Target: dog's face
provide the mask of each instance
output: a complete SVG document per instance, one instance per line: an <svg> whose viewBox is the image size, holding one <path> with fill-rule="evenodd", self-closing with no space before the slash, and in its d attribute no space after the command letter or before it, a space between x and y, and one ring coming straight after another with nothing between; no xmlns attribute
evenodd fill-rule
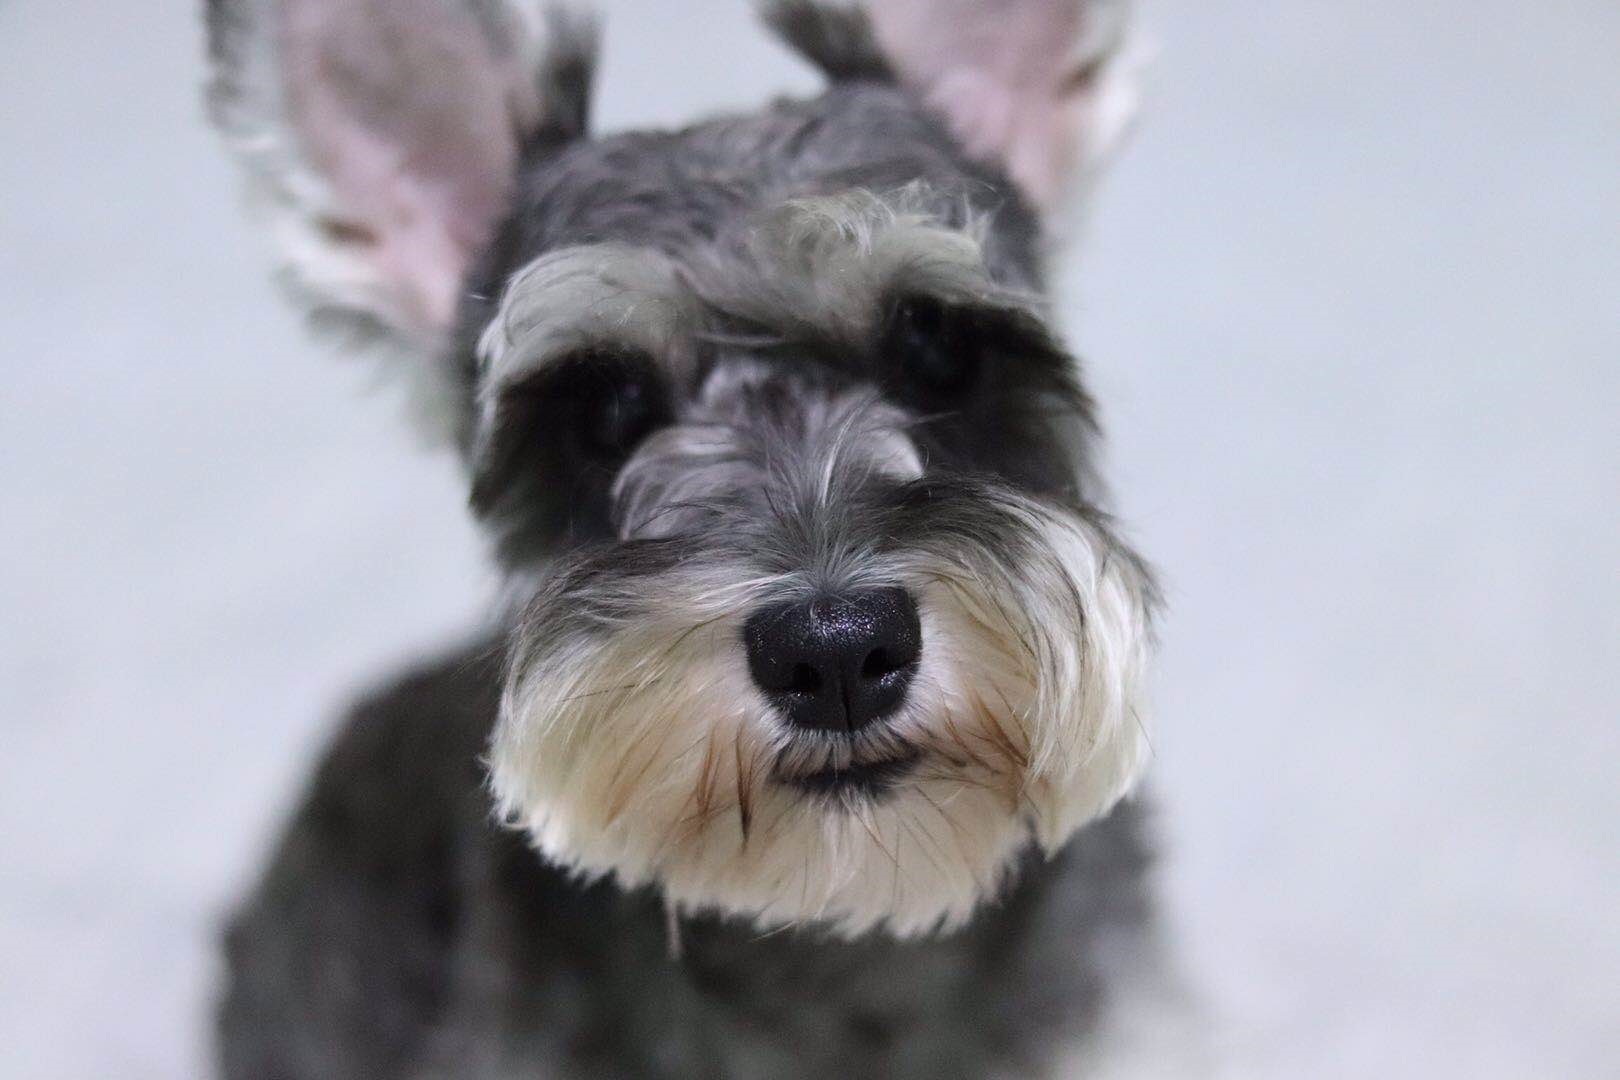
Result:
<svg viewBox="0 0 1620 1080"><path fill-rule="evenodd" d="M568 246L543 253L504 282L500 307L480 333L476 499L511 557L537 584L516 632L505 705L490 759L501 804L550 857L586 871L659 884L674 901L744 913L767 925L815 918L851 932L881 923L898 934L961 921L997 885L1010 858L1034 838L1051 846L1117 799L1136 773L1144 745L1133 693L1144 657L1146 585L1139 565L1078 498L1077 460L1088 418L1073 366L1026 295L991 278L982 251L995 218L957 226L916 190L886 197L854 191L771 206L675 256L621 242Z"/></svg>
<svg viewBox="0 0 1620 1080"><path fill-rule="evenodd" d="M553 77L552 94L576 105L546 107L521 166L520 195L473 274L446 365L473 500L523 601L513 628L509 679L488 762L498 803L548 857L587 874L658 886L675 905L737 913L767 927L811 920L843 934L880 927L899 936L956 925L998 889L1015 856L1034 843L1050 851L1119 798L1137 777L1146 747L1140 702L1152 587L1142 566L1088 502L1083 466L1091 419L1075 368L1036 300L1029 218L1003 180L965 162L909 98L877 88L672 144L579 145L560 118L582 119L583 92ZM437 311L424 273L398 303L401 311ZM579 59L579 39L554 33L550 72Z"/></svg>

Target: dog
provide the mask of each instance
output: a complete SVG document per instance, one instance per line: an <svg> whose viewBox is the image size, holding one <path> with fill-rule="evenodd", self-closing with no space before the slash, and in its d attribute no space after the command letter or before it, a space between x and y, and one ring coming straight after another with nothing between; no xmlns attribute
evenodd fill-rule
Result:
<svg viewBox="0 0 1620 1080"><path fill-rule="evenodd" d="M428 427L465 462L469 496L507 585L493 634L372 694L346 719L258 885L230 922L218 1033L220 1069L228 1078L632 1076L938 1077L1040 1074L1101 1032L1119 968L1153 933L1148 844L1132 792L1148 755L1145 681L1158 602L1152 575L1100 506L1093 407L1043 298L1043 255L1065 192L1087 183L1123 129L1131 99L1120 11L1101 0L874 0L868 9L786 0L762 5L766 24L827 76L823 93L667 132L587 133L598 24L575 10L531 11L510 0L209 0L210 115L239 160L294 292L321 321L388 356Z"/></svg>

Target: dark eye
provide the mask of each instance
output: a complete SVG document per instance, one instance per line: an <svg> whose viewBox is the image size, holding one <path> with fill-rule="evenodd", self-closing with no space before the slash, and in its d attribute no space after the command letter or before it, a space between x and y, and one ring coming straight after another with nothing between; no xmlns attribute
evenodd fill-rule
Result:
<svg viewBox="0 0 1620 1080"><path fill-rule="evenodd" d="M665 407L661 391L646 374L626 370L603 372L604 378L590 388L577 422L582 447L594 458L617 460L623 457L665 420Z"/></svg>
<svg viewBox="0 0 1620 1080"><path fill-rule="evenodd" d="M532 535L601 535L609 529L608 491L612 477L639 443L673 418L673 402L656 360L644 354L617 350L587 350L555 359L531 377L501 389L496 408L475 434L472 506L483 517L500 511L523 516Z"/></svg>
<svg viewBox="0 0 1620 1080"><path fill-rule="evenodd" d="M965 396L977 386L983 366L983 342L978 330L974 313L930 297L908 297L897 301L891 311L885 333L883 347L886 361L897 374L902 387L936 400Z"/></svg>
<svg viewBox="0 0 1620 1080"><path fill-rule="evenodd" d="M549 377L547 392L555 426L566 432L579 453L586 461L616 465L655 429L669 420L669 407L664 388L647 357L593 352L576 356L557 365ZM543 424L538 434L545 437L551 424Z"/></svg>

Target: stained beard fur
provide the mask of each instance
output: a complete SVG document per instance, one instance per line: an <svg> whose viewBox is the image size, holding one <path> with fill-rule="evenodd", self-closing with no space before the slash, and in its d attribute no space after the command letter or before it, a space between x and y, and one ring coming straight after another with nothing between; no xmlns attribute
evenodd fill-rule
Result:
<svg viewBox="0 0 1620 1080"><path fill-rule="evenodd" d="M843 937L878 930L901 937L953 929L1002 888L1013 860L1032 844L1049 853L1127 793L1141 771L1147 747L1142 685L1149 642L1152 587L1145 571L1094 518L1039 500L999 490L996 510L1024 537L1016 560L950 535L862 563L862 573L906 586L918 598L925 647L908 699L897 715L851 738L789 729L750 682L742 651L741 614L804 584L792 575L754 575L726 562L679 561L649 579L582 573L542 591L518 637L491 752L492 784L506 820L527 830L541 854L588 877L611 876L626 888L654 884L680 910L713 910L750 920L762 930L810 922ZM827 769L889 760L914 754L916 763L887 792L808 792L790 780Z"/></svg>

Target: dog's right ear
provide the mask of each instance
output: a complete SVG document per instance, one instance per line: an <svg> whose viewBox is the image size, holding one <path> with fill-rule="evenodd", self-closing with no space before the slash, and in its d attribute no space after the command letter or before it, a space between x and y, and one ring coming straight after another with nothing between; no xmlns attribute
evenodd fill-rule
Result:
<svg viewBox="0 0 1620 1080"><path fill-rule="evenodd" d="M1040 210L1053 211L1077 182L1082 189L1111 157L1135 114L1138 78L1147 52L1129 28L1129 0L802 0L761 0L766 17L781 36L835 79L894 77L914 91L941 117L970 155L1000 165Z"/></svg>
<svg viewBox="0 0 1620 1080"><path fill-rule="evenodd" d="M945 118L970 153L999 162L1042 210L1052 210L1077 181L1082 189L1112 156L1136 113L1138 78L1146 53L1129 28L1130 0L867 0L875 36L904 81L916 87Z"/></svg>
<svg viewBox="0 0 1620 1080"><path fill-rule="evenodd" d="M318 313L426 355L440 350L455 317L463 275L505 212L520 155L531 140L577 138L585 128L596 35L594 21L557 12L543 18L517 0L208 0L207 22L212 70L208 93L209 113L244 166L295 291Z"/></svg>

